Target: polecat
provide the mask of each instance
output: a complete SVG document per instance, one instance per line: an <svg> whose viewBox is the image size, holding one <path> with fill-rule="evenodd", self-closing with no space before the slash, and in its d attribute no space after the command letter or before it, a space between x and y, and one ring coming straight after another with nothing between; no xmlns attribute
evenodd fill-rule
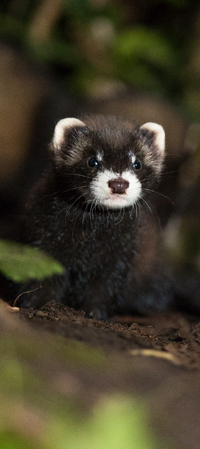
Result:
<svg viewBox="0 0 200 449"><path fill-rule="evenodd" d="M61 262L66 267L66 274L62 276L53 276L41 282L32 282L23 286L22 291L33 291L20 296L22 308L32 306L36 308L51 300L57 300L75 308L81 308L86 311L87 315L102 319L121 313L135 313L146 314L164 309L171 299L171 289L169 280L164 271L158 254L160 245L160 231L158 218L154 213L154 204L156 199L153 193L161 174L164 158L165 134L162 126L155 123L147 123L139 127L133 123L115 117L91 116L82 120L67 118L59 121L55 128L53 139L50 148L50 165L43 177L31 193L26 205L22 230L22 242L39 247Z"/></svg>

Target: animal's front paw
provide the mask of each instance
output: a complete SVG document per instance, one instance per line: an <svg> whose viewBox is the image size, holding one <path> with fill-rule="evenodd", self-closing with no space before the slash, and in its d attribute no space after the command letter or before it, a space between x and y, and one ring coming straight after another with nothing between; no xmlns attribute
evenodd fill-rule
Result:
<svg viewBox="0 0 200 449"><path fill-rule="evenodd" d="M91 309L93 310L86 310L86 316L89 318L104 321L108 321L109 319L108 314L106 310L105 306L100 306L102 307L95 307Z"/></svg>

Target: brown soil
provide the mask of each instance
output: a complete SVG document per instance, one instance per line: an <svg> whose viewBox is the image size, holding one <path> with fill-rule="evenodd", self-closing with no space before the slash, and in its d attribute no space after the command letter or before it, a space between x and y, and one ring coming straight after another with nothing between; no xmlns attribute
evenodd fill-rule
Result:
<svg viewBox="0 0 200 449"><path fill-rule="evenodd" d="M150 317L127 316L123 317L115 317L111 322L107 322L86 318L83 311L78 311L63 305L51 302L39 310L27 309L20 309L20 313L22 317L26 318L44 329L61 335L67 338L85 342L96 347L102 348L106 351L119 352L126 354L133 349L149 349L163 351L166 353L173 354L174 360L179 363L191 368L200 366L200 327L199 318L194 316L188 316L177 313L166 314Z"/></svg>

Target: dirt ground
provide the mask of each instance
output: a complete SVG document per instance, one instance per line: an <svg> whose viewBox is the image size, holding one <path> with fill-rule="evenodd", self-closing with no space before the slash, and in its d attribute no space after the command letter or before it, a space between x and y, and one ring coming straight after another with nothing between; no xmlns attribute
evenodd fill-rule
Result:
<svg viewBox="0 0 200 449"><path fill-rule="evenodd" d="M57 303L51 302L39 310L27 309L20 309L20 315L38 326L50 331L57 333L67 338L85 342L93 346L98 347L106 351L125 354L134 349L143 349L163 351L163 357L170 354L174 363L183 365L192 368L200 368L200 317L178 313L171 313L159 315L151 317L127 316L115 316L111 322L102 321L86 318L84 312L80 310L75 310L71 308Z"/></svg>
<svg viewBox="0 0 200 449"><path fill-rule="evenodd" d="M49 303L40 310L26 309L20 309L20 318L38 330L45 330L45 333L57 334L63 337L68 341L75 340L102 350L111 361L110 373L93 377L85 373L78 373L79 379L82 383L82 388L86 393L87 399L106 390L123 391L136 394L146 401L150 410L152 428L160 438L160 448L189 449L200 449L200 317L185 315L173 312L149 318L136 316L130 317L114 317L113 322L103 322L86 318L84 313L56 303ZM118 366L113 360L118 361Z"/></svg>

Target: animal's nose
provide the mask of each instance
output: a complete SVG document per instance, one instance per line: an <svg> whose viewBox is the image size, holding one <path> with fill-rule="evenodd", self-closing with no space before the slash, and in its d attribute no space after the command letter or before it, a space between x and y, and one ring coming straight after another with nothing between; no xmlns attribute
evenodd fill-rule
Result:
<svg viewBox="0 0 200 449"><path fill-rule="evenodd" d="M108 181L108 185L111 189L113 194L124 194L126 190L129 186L129 182L122 178L116 178L118 179L113 179Z"/></svg>

